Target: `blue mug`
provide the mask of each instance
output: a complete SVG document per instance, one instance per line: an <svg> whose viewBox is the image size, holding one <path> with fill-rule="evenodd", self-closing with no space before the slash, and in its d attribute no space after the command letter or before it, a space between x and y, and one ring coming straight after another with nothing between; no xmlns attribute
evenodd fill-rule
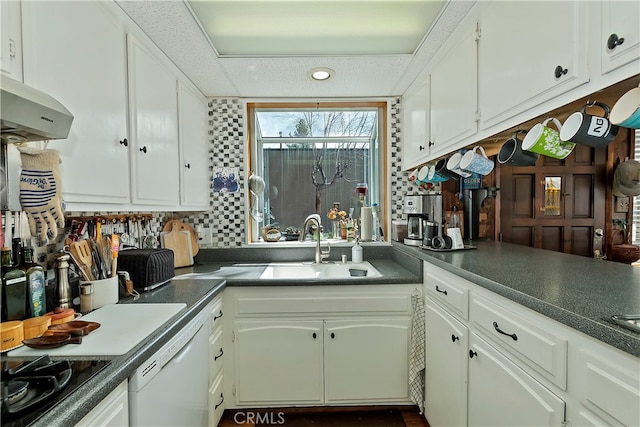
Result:
<svg viewBox="0 0 640 427"><path fill-rule="evenodd" d="M619 99L611 110L610 119L611 123L618 126L635 129L640 129L640 87L635 88L630 90Z"/></svg>
<svg viewBox="0 0 640 427"><path fill-rule="evenodd" d="M476 173L483 175L488 175L494 169L494 162L488 158L482 146L477 146L466 152L462 157L458 166L464 171Z"/></svg>

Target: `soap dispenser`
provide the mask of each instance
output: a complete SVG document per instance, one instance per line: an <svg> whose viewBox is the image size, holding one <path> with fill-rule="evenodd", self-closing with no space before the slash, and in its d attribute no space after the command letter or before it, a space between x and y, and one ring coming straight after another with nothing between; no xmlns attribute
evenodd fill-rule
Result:
<svg viewBox="0 0 640 427"><path fill-rule="evenodd" d="M356 263L360 263L363 262L363 251L362 247L359 243L359 239L356 239L354 244L352 248L352 262Z"/></svg>

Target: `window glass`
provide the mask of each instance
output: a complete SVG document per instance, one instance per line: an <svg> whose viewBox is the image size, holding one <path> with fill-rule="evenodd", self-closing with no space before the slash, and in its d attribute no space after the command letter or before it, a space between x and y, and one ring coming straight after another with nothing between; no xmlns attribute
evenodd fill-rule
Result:
<svg viewBox="0 0 640 427"><path fill-rule="evenodd" d="M314 213L321 214L324 238L338 238L334 221L327 214L335 206L352 218L358 220L361 206L369 206L380 201L380 163L382 142L379 137L384 108L380 103L373 103L369 106L360 104L356 107L344 106L321 108L298 107L293 104L265 108L249 104L251 127L250 137L252 157L251 170L265 180L265 189L263 193L251 198L252 209L258 209L261 214L252 215L252 241L258 241L261 236L258 230L265 225L278 225L282 231L290 227L300 228L308 215ZM365 183L366 193L363 202L359 196Z"/></svg>

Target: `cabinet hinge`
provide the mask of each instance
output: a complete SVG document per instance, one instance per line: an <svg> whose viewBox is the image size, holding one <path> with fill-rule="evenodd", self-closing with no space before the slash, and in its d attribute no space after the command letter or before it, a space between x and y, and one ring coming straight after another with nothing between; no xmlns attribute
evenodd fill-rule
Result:
<svg viewBox="0 0 640 427"><path fill-rule="evenodd" d="M481 36L481 29L480 24L478 21L476 24L476 35L475 40L476 42L480 40Z"/></svg>
<svg viewBox="0 0 640 427"><path fill-rule="evenodd" d="M236 396L236 388L235 383L232 387L232 395L235 396Z"/></svg>
<svg viewBox="0 0 640 427"><path fill-rule="evenodd" d="M235 331L232 331L231 336L231 341L234 342L235 342Z"/></svg>
<svg viewBox="0 0 640 427"><path fill-rule="evenodd" d="M481 118L481 113L480 111L476 111L475 114L475 120L478 124L480 122Z"/></svg>

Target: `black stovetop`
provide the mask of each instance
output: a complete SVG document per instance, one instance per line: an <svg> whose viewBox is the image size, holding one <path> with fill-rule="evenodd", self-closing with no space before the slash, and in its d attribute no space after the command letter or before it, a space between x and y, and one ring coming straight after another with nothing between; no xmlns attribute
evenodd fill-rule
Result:
<svg viewBox="0 0 640 427"><path fill-rule="evenodd" d="M2 383L0 391L2 399L1 418L2 427L18 427L27 426L31 424L87 381L111 363L105 360L51 360L47 355L43 357L33 360L3 359L2 364ZM9 400L9 396L15 393L15 398Z"/></svg>

